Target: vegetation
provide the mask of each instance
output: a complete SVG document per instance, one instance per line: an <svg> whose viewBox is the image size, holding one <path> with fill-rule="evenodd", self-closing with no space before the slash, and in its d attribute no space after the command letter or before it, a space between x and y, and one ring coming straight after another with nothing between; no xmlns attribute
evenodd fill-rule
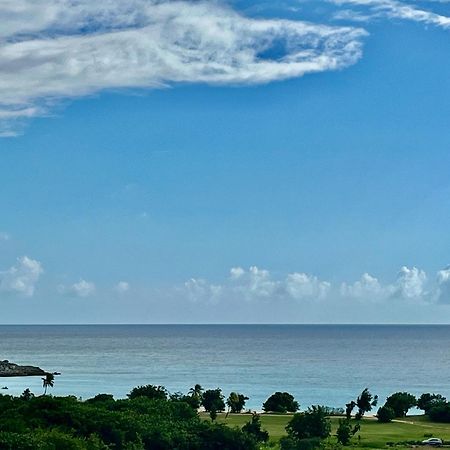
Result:
<svg viewBox="0 0 450 450"><path fill-rule="evenodd" d="M265 430L262 429L261 421L260 417L257 413L253 413L252 416L251 421L247 423L242 427L242 431L249 434L254 437L257 442L266 443L269 439L269 433Z"/></svg>
<svg viewBox="0 0 450 450"><path fill-rule="evenodd" d="M417 401L411 394L400 392L391 395L377 413L378 420L363 417L357 421L346 417L348 410L313 405L302 413L241 414L247 399L243 394L233 392L227 397L228 413L221 413L226 407L221 389L204 390L198 384L186 394L180 393L171 394L162 386L147 385L133 388L126 399L116 400L111 394L100 394L83 402L74 397L35 396L28 388L20 397L0 395L0 450L7 450L170 450L254 450L258 449L287 450L336 450L350 447L354 450L390 448L401 450L420 444L424 438L437 437L450 442L450 404L440 394L422 394ZM279 392L272 395L264 404L269 408L299 408L291 394ZM354 403L364 414L376 399L365 389ZM418 403L427 414L423 416L403 416L412 403ZM200 403L209 408L209 412L199 413L196 408ZM394 419L400 412L402 419Z"/></svg>
<svg viewBox="0 0 450 450"><path fill-rule="evenodd" d="M202 401L201 403L207 412L211 412L215 413L220 412L225 410L224 396L220 388L215 389L211 390L205 390L202 396Z"/></svg>
<svg viewBox="0 0 450 450"><path fill-rule="evenodd" d="M26 391L21 397L0 396L0 450L48 450L53 449L76 450L106 450L110 449L123 450L204 450L226 449L235 450L257 450L258 441L253 434L208 421L203 420L189 404L162 395L163 391L157 387L151 388L147 386L133 389L128 399L118 400L107 394L101 394L84 402L78 400L74 397L34 396Z"/></svg>
<svg viewBox="0 0 450 450"><path fill-rule="evenodd" d="M286 392L274 392L263 404L263 410L266 412L273 412L280 413L295 412L299 409L299 405L292 395Z"/></svg>
<svg viewBox="0 0 450 450"><path fill-rule="evenodd" d="M395 417L405 417L410 408L416 406L417 402L415 396L406 392L397 392L388 397L386 400L385 406L390 407L394 411Z"/></svg>
<svg viewBox="0 0 450 450"><path fill-rule="evenodd" d="M392 421L395 417L395 411L389 406L386 406L386 405L379 408L377 413L377 417L380 422L384 423L388 423Z"/></svg>
<svg viewBox="0 0 450 450"><path fill-rule="evenodd" d="M240 413L244 408L246 402L249 398L241 394L235 392L231 392L226 402L226 403L228 407L228 412L235 413Z"/></svg>
<svg viewBox="0 0 450 450"><path fill-rule="evenodd" d="M53 387L54 385L54 375L48 372L44 378L42 378L44 390L44 394L42 395L46 395L48 387Z"/></svg>
<svg viewBox="0 0 450 450"><path fill-rule="evenodd" d="M338 426L336 432L337 441L343 445L348 445L351 439L360 429L360 424L353 425L350 419L346 418L339 419Z"/></svg>
<svg viewBox="0 0 450 450"><path fill-rule="evenodd" d="M436 394L424 393L417 400L417 407L423 410L426 416L432 408L438 406L442 405L446 403L446 398L440 394Z"/></svg>
<svg viewBox="0 0 450 450"><path fill-rule="evenodd" d="M371 411L372 407L376 407L378 400L378 395L373 396L370 392L368 388L365 388L357 399L356 402L356 406L358 407L358 411L355 417L358 421L363 417L365 413Z"/></svg>

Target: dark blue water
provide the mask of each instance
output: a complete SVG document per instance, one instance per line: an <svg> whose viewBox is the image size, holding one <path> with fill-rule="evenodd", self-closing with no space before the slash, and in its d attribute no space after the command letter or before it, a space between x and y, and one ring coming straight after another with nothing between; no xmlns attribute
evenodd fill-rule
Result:
<svg viewBox="0 0 450 450"><path fill-rule="evenodd" d="M163 385L172 392L179 391L185 392L197 382L206 388L221 387L226 395L233 389L249 396L248 407L260 410L262 402L277 389L292 392L303 407L313 404L324 404L330 406L342 406L367 386L383 400L391 392L405 390L417 395L423 392L438 392L450 397L450 326L393 326L253 325L150 325L124 326L0 326L0 357L21 364L38 365L46 370L63 372L57 379L52 393L87 398L101 392L123 397L135 386L149 383ZM27 387L38 394L42 391L40 378L1 378L0 384L10 388L3 393L20 393Z"/></svg>

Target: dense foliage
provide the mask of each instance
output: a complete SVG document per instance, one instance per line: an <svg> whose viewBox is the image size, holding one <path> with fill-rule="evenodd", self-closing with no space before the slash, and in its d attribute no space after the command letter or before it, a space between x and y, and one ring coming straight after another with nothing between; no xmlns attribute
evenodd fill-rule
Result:
<svg viewBox="0 0 450 450"><path fill-rule="evenodd" d="M406 392L398 392L391 395L386 399L385 406L392 408L395 414L395 417L404 417L407 413L410 408L416 406L417 402L415 396Z"/></svg>
<svg viewBox="0 0 450 450"><path fill-rule="evenodd" d="M446 403L446 398L440 394L423 393L417 400L417 407L423 410L426 416L432 408L436 407Z"/></svg>
<svg viewBox="0 0 450 450"><path fill-rule="evenodd" d="M386 406L386 405L379 408L377 414L377 418L379 422L384 423L388 423L392 421L395 417L395 411L389 406Z"/></svg>
<svg viewBox="0 0 450 450"><path fill-rule="evenodd" d="M235 392L231 392L226 402L230 412L233 413L240 413L244 408L246 402L249 398L242 394L240 394Z"/></svg>
<svg viewBox="0 0 450 450"><path fill-rule="evenodd" d="M358 407L358 411L355 417L358 421L363 417L365 413L371 411L372 407L376 407L378 400L378 395L373 396L370 392L368 388L365 388L357 399L356 402L356 406Z"/></svg>
<svg viewBox="0 0 450 450"><path fill-rule="evenodd" d="M330 421L326 414L326 410L321 406L311 406L307 411L295 414L286 427L287 435L298 439L317 438L323 439L328 437L330 435L331 427Z"/></svg>
<svg viewBox="0 0 450 450"><path fill-rule="evenodd" d="M115 400L110 395L102 394L84 402L78 400L74 397L33 396L29 392L20 397L0 396L0 450L48 450L53 449L76 450L105 450L109 449L126 450L219 450L253 450L257 448L257 439L250 433L202 420L194 409L185 402L172 400L159 394L160 398L149 398L146 394L150 392L161 392L162 389L134 389L128 399ZM136 394L142 392L142 397Z"/></svg>
<svg viewBox="0 0 450 450"><path fill-rule="evenodd" d="M266 412L273 412L282 413L291 412L295 412L299 409L299 405L292 395L286 392L274 392L263 404L263 410Z"/></svg>
<svg viewBox="0 0 450 450"><path fill-rule="evenodd" d="M224 411L225 407L224 396L220 388L216 388L218 389L207 390L203 392L202 397L202 401L201 403L207 412L220 412Z"/></svg>
<svg viewBox="0 0 450 450"><path fill-rule="evenodd" d="M347 418L343 419L340 419L338 423L338 427L336 432L336 436L339 443L343 445L348 445L351 439L360 429L359 423L352 425L351 420Z"/></svg>

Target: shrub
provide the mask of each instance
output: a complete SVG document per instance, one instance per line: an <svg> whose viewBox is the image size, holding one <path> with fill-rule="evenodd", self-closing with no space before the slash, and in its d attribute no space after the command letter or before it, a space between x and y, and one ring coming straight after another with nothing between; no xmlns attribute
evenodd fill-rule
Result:
<svg viewBox="0 0 450 450"><path fill-rule="evenodd" d="M286 430L289 436L293 437L299 440L304 439L317 438L322 439L326 438L330 435L331 427L330 421L325 413L325 409L321 406L312 406L305 412L295 414L286 427Z"/></svg>
<svg viewBox="0 0 450 450"><path fill-rule="evenodd" d="M378 409L377 416L378 421L382 423L388 423L392 421L395 417L395 413L393 409L391 407L387 406L383 406Z"/></svg>

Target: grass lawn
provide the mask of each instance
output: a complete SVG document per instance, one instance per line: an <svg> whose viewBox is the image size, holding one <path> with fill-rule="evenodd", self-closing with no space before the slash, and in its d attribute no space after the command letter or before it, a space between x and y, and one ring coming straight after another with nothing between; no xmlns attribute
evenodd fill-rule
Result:
<svg viewBox="0 0 450 450"><path fill-rule="evenodd" d="M406 418L386 424L379 423L376 419L366 418L361 421L360 440L356 435L352 440L352 444L348 447L357 450L370 448L375 449L384 449L391 448L386 445L387 442L420 441L432 435L432 437L438 437L450 443L450 424L434 423L430 422L426 416L408 416ZM268 431L270 435L270 441L275 449L278 447L277 443L281 437L285 435L285 427L292 415L281 415L261 414L261 421L264 429ZM219 414L217 420L220 423L224 423L232 427L236 426L240 427L250 420L251 416L247 414L230 414L227 419L224 414ZM332 426L332 434L334 434L338 423L338 417L331 418ZM400 450L411 448L411 446L394 446L395 450ZM330 441L335 442L335 438L333 436ZM203 417L208 418L207 413Z"/></svg>

